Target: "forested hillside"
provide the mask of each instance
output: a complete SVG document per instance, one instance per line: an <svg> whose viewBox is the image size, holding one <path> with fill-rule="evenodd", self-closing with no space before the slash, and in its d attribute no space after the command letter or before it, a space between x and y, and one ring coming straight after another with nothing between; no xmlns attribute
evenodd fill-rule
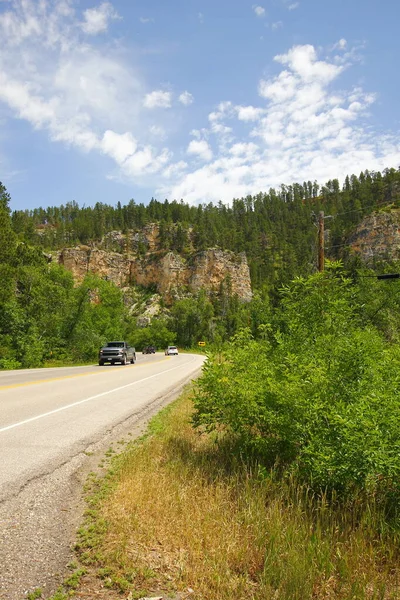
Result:
<svg viewBox="0 0 400 600"><path fill-rule="evenodd" d="M346 257L346 237L364 216L380 207L400 203L400 170L388 169L383 172L366 172L346 178L341 189L337 178L322 186L315 182L308 181L302 184L284 185L279 189L233 200L229 207L221 203L193 206L177 200L161 202L153 199L146 206L131 200L123 206L119 203L115 206L97 203L93 206L81 207L73 202L58 207L40 208L29 211L15 211L12 215L12 228L21 239L48 250L98 241L109 231L141 230L147 223L160 222L159 249L164 250L172 249L181 253L215 247L236 252L245 252L249 263L253 287L259 289L267 286L270 290L300 274L304 275L314 271L316 264L316 216L321 209L332 218L326 221L328 232L327 256L333 258Z"/></svg>
<svg viewBox="0 0 400 600"><path fill-rule="evenodd" d="M9 196L4 186L0 186L0 274L2 283L0 294L0 368L29 367L69 360L94 360L98 347L108 338L126 338L140 349L145 344L155 344L160 348L172 342L189 348L201 339L216 346L228 340L243 326L248 326L255 337L261 335L259 326L270 321L271 306L280 306L279 288L298 276L307 276L316 271L317 243L316 217L321 209L327 214L327 257L341 257L350 266L346 253L348 236L366 214L398 205L400 201L400 171L392 169L380 173L364 173L346 178L342 189L336 179L321 187L315 182L287 186L251 197L233 200L231 206L211 205L190 206L182 201L159 201L152 199L147 206L130 201L125 206L100 204L79 207L74 201L63 206L11 212ZM228 282L212 297L203 291L193 296L186 295L164 310L145 327L139 326L136 320L153 291L131 287L131 305L120 289L107 280L91 275L77 285L68 271L48 260L47 252L79 244L96 245L111 231L140 231L147 223L159 223L158 250L160 254L172 250L188 257L194 252L212 247L246 253L255 293L252 302L242 303L232 293ZM146 253L139 236L137 253Z"/></svg>

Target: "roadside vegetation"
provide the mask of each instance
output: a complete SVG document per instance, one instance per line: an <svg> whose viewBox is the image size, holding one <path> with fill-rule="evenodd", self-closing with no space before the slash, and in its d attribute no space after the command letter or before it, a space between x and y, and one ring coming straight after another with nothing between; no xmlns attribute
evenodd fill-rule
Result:
<svg viewBox="0 0 400 600"><path fill-rule="evenodd" d="M113 460L111 472L106 479L93 481L86 524L81 530L78 545L79 556L89 573L81 579L80 595L84 598L94 597L96 590L109 588L108 598L127 597L132 599L162 595L173 598L183 598L223 600L242 599L262 600L277 598L284 600L329 599L397 599L400 591L397 532L385 526L385 513L374 498L340 498L327 493L319 493L274 469L268 469L262 462L245 458L230 435L218 441L215 433L199 433L192 425L194 410L191 394L187 393L153 420L147 437Z"/></svg>
<svg viewBox="0 0 400 600"><path fill-rule="evenodd" d="M220 355L212 357L205 367L195 399L195 424L206 431L213 432L218 436L231 435L243 456L253 457L269 468L302 482L315 492L360 504L371 500L386 515L384 528L398 525L400 513L400 433L398 425L400 418L400 347L398 341L398 324L394 328L387 309L392 296L395 310L398 303L395 291L386 289L386 328L382 321L377 328L378 311L372 312L362 296L366 292L343 275L340 265L330 265L328 272L295 281L282 291L281 309L274 314L271 322L262 327L264 340L254 340L247 329L237 334Z"/></svg>
<svg viewBox="0 0 400 600"><path fill-rule="evenodd" d="M399 281L366 280L358 284L346 276L340 264L332 263L325 273L297 279L281 291L281 304L260 327L260 338L255 340L249 329L243 329L219 351L210 353L202 376L191 391L153 420L148 436L114 459L108 478L95 482L89 515L78 545L82 562L98 575L98 584L134 598L180 593L199 599L305 600L313 598L343 600L394 600L400 598L400 434L398 425L400 413Z"/></svg>

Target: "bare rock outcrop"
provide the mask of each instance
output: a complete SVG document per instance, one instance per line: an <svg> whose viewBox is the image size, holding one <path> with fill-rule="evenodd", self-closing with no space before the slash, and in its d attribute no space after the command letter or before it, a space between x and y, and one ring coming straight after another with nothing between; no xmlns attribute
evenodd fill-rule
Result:
<svg viewBox="0 0 400 600"><path fill-rule="evenodd" d="M147 252L144 256L139 256L134 252L114 252L86 247L65 248L59 255L58 262L71 271L76 282L81 282L89 272L111 281L120 287L135 284L147 287L154 287L167 303L176 298L182 297L189 293L195 293L204 288L211 293L219 293L222 284L228 285L232 294L236 294L243 301L249 301L252 295L249 269L245 253L238 254L217 249L210 249L192 254L188 260L176 253ZM149 241L149 247L155 248L155 238ZM118 243L122 240L114 235L113 240Z"/></svg>
<svg viewBox="0 0 400 600"><path fill-rule="evenodd" d="M197 254L195 258L195 262L193 271L191 275L189 284L192 290L197 291L205 287L205 282L208 282L208 286L210 290L218 291L221 284L229 277L229 284L232 294L236 295L244 301L250 301L252 297L250 274L246 256L244 252L239 254L223 251L219 249L210 249Z"/></svg>
<svg viewBox="0 0 400 600"><path fill-rule="evenodd" d="M392 211L375 213L364 218L351 236L347 239L352 255L358 255L365 262L374 259L378 260L383 259L396 260L400 259L400 210L394 208Z"/></svg>
<svg viewBox="0 0 400 600"><path fill-rule="evenodd" d="M88 273L93 273L105 279L111 280L117 285L122 287L130 282L130 259L119 253L95 249L85 249L81 248L69 248L63 249L59 256L58 262L61 264L73 274L74 279L78 282L82 281Z"/></svg>

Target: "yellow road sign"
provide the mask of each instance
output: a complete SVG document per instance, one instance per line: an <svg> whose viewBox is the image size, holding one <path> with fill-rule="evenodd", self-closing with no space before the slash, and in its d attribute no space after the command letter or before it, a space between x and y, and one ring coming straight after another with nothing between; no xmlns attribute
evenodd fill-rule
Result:
<svg viewBox="0 0 400 600"><path fill-rule="evenodd" d="M198 344L200 346L205 346L206 344L207 343L203 341L199 341Z"/></svg>

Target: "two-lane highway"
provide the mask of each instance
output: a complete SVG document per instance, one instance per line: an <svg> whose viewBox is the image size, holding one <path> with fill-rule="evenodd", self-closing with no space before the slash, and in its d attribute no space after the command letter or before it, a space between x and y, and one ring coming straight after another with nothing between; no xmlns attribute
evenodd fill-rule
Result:
<svg viewBox="0 0 400 600"><path fill-rule="evenodd" d="M197 355L182 354L172 357L167 357L160 353L155 355L139 355L136 365L97 366L53 369L0 372L0 544L6 540L9 547L13 543L9 528L2 529L1 517L8 505L15 505L23 495L29 494L29 486L38 490L37 484L57 471L69 465L91 445L101 442L108 432L142 413L198 374L204 359ZM32 574L23 569L13 568L12 563L18 553L18 548L11 549L6 556L4 546L0 546L0 560L3 570L0 574L0 600L18 599L22 590L30 589L32 578L37 576L35 569ZM47 491L47 496L57 496L57 488ZM19 529L23 528L23 515L19 512ZM61 485L56 476L53 486ZM33 496L28 506L35 504ZM35 581L38 588L44 583ZM69 471L70 478L73 471L72 466ZM24 576L30 580L23 581Z"/></svg>

